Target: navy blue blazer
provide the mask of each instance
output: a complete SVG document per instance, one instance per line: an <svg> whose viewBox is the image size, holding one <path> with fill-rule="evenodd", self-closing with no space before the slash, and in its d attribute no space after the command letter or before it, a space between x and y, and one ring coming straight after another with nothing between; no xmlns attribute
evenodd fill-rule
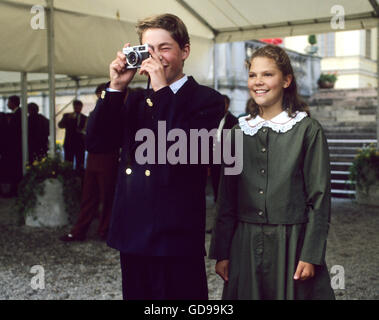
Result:
<svg viewBox="0 0 379 320"><path fill-rule="evenodd" d="M68 150L76 151L85 150L85 137L82 132L86 125L87 118L84 114L80 113L80 121L78 126L77 124L77 120L70 117L72 113L65 113L62 118L58 125L59 128L65 129L64 148Z"/></svg>
<svg viewBox="0 0 379 320"><path fill-rule="evenodd" d="M154 93L152 90L142 90L130 93L124 103L125 93L107 92L99 100L88 121L86 142L93 148L105 149L120 145L122 149L112 215L107 243L111 247L124 253L148 256L194 256L205 255L205 218L206 214L205 193L207 166L199 164L137 164L135 157L135 150L142 142L135 142L135 135L137 130L145 128L151 129L157 138L158 121L165 121L167 133L170 129L179 128L185 131L189 140L190 129L213 129L217 127L224 113L224 98L216 91L198 83L191 76L175 95L168 85ZM155 159L157 159L158 145L155 147ZM171 144L167 142L167 150Z"/></svg>

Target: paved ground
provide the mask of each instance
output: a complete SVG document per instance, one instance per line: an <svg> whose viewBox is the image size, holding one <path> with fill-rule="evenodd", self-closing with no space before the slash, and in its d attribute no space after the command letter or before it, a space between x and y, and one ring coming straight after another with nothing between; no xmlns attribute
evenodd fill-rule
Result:
<svg viewBox="0 0 379 320"><path fill-rule="evenodd" d="M0 199L0 299L121 299L121 277L118 258L118 252L107 247L105 243L97 241L91 232L87 242L66 244L59 241L58 237L68 230L68 227L57 229L42 229L16 225L18 220L14 210L14 199ZM378 253L379 243L379 207L366 207L360 206L350 200L337 200L333 201L332 223L329 236L327 254L327 263L332 276L340 276L344 273L344 289L335 290L337 299L379 299L379 257ZM220 299L222 288L222 282L214 272L214 261L207 260L207 268L210 299ZM31 272L31 268L37 265L43 266L45 275L45 289L33 290L31 286L37 274ZM210 195L208 199L207 222L207 229L212 225L214 210ZM207 233L207 248L211 236ZM336 269L330 270L334 265Z"/></svg>

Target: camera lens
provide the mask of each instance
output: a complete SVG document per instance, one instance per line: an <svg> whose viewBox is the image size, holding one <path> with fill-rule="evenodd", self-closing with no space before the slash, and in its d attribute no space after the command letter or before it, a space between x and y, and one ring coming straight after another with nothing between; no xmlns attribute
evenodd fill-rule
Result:
<svg viewBox="0 0 379 320"><path fill-rule="evenodd" d="M137 64L139 60L139 56L137 52L131 51L133 52L128 53L126 57L127 59L128 64L132 66L136 65Z"/></svg>

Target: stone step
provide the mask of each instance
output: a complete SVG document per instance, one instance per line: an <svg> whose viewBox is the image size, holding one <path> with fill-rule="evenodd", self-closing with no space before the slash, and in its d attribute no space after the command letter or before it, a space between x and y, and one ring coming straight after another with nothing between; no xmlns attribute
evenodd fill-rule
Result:
<svg viewBox="0 0 379 320"><path fill-rule="evenodd" d="M328 145L331 146L350 147L363 147L364 145L368 145L372 144L375 145L377 144L377 140L375 139L327 139Z"/></svg>
<svg viewBox="0 0 379 320"><path fill-rule="evenodd" d="M327 139L332 140L376 140L376 133L370 132L358 132L360 133L354 132L327 132L326 135Z"/></svg>
<svg viewBox="0 0 379 320"><path fill-rule="evenodd" d="M356 154L358 151L359 147L355 147L341 146L335 146L331 145L333 146L329 146L329 152L335 154L342 154L340 155L347 154Z"/></svg>
<svg viewBox="0 0 379 320"><path fill-rule="evenodd" d="M342 171L343 170L331 170L331 179L336 180L341 180L348 181L349 179L350 172L346 170Z"/></svg>
<svg viewBox="0 0 379 320"><path fill-rule="evenodd" d="M331 182L331 188L334 190L355 190L355 184L347 180L340 180L332 179Z"/></svg>
<svg viewBox="0 0 379 320"><path fill-rule="evenodd" d="M354 186L355 184L355 182L353 181L347 180L331 179L331 183L333 184L340 185L345 185Z"/></svg>
<svg viewBox="0 0 379 320"><path fill-rule="evenodd" d="M344 98L338 99L328 98L314 99L314 98L308 101L308 104L310 108L311 114L314 109L315 113L320 111L320 107L327 110L328 109L324 107L332 107L340 109L349 110L359 110L367 108L371 110L376 110L377 98L370 98L354 99L342 99Z"/></svg>
<svg viewBox="0 0 379 320"><path fill-rule="evenodd" d="M336 162L332 161L330 164L331 168L331 170L336 171L349 171L350 168L352 164L352 162Z"/></svg>
<svg viewBox="0 0 379 320"><path fill-rule="evenodd" d="M366 98L376 98L377 96L377 89L375 88L361 88L359 89L324 89L316 91L312 96L311 99L318 99L322 98L324 99L328 98L337 99L358 99L363 97Z"/></svg>
<svg viewBox="0 0 379 320"><path fill-rule="evenodd" d="M377 113L377 106L364 106L366 107L362 107L358 109L360 115L376 115Z"/></svg>
<svg viewBox="0 0 379 320"><path fill-rule="evenodd" d="M352 162L356 156L356 154L330 154L330 161L333 162Z"/></svg>
<svg viewBox="0 0 379 320"><path fill-rule="evenodd" d="M334 198L355 198L355 191L353 190L344 190L332 189L331 192L331 196Z"/></svg>
<svg viewBox="0 0 379 320"><path fill-rule="evenodd" d="M376 123L372 122L365 123L365 124L360 123L362 124L357 123L357 125L354 125L354 123L349 124L345 123L336 123L335 121L331 121L327 123L323 123L322 121L319 121L323 128L326 135L331 134L342 134L346 133L355 134L358 132L363 133L368 133L372 135L376 135Z"/></svg>

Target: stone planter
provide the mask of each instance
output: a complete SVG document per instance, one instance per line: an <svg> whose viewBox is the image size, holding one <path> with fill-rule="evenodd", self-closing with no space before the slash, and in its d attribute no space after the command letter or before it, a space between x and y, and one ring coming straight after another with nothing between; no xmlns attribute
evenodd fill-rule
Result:
<svg viewBox="0 0 379 320"><path fill-rule="evenodd" d="M41 196L37 196L37 203L33 211L29 213L26 217L25 222L26 225L32 227L58 227L66 225L69 223L68 215L67 214L65 208L63 196L63 187L61 183L58 179L47 179L44 183L44 194Z"/></svg>
<svg viewBox="0 0 379 320"><path fill-rule="evenodd" d="M373 185L369 188L368 193L367 193L362 190L358 188L357 187L356 194L356 201L360 204L376 206L379 206L379 182L375 182L377 183Z"/></svg>
<svg viewBox="0 0 379 320"><path fill-rule="evenodd" d="M319 88L322 89L332 89L334 88L334 84L336 83L332 82L324 81L319 81L318 84Z"/></svg>

